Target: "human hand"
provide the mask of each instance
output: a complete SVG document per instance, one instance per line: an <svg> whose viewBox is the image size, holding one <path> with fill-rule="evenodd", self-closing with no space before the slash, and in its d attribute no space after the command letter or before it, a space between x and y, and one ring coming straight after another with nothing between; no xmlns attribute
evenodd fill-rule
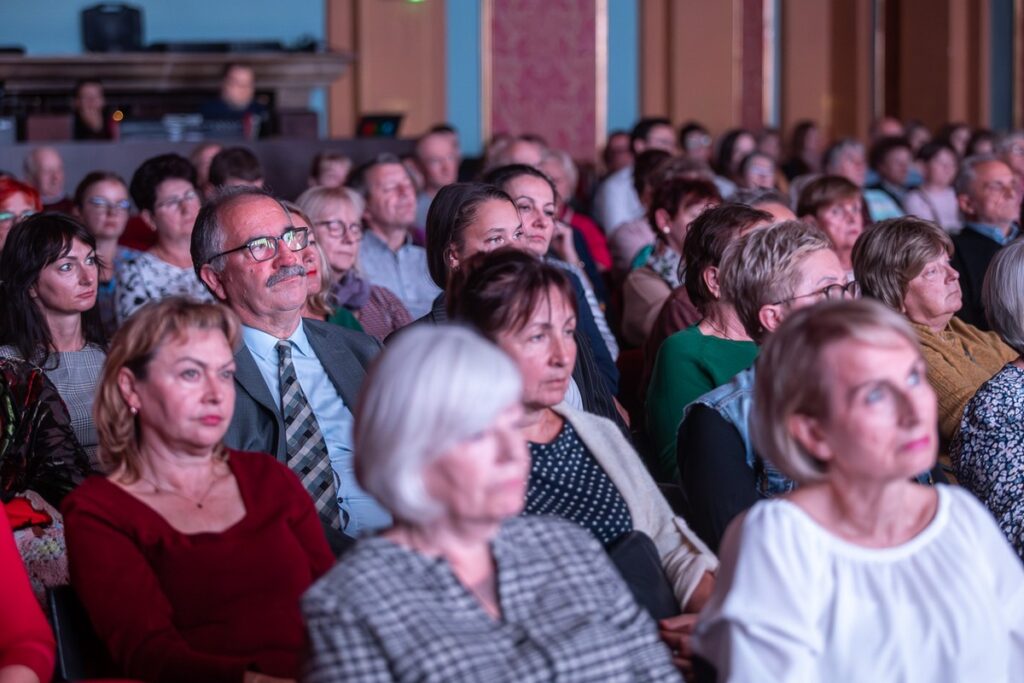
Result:
<svg viewBox="0 0 1024 683"><path fill-rule="evenodd" d="M551 248L560 259L569 264L577 265L581 261L575 247L573 239L573 229L567 224L558 220L554 220L554 231L551 243Z"/></svg>
<svg viewBox="0 0 1024 683"><path fill-rule="evenodd" d="M659 635L664 643L669 647L673 662L687 680L692 680L694 674L692 659L693 655L690 642L698 616L697 614L684 614L658 621Z"/></svg>
<svg viewBox="0 0 1024 683"><path fill-rule="evenodd" d="M21 665L10 665L0 668L0 683L40 683L39 679L35 672L27 666Z"/></svg>

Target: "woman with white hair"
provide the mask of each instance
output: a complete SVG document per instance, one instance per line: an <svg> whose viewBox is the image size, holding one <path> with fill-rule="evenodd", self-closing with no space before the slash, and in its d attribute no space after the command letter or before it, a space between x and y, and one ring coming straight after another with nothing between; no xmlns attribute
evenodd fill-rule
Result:
<svg viewBox="0 0 1024 683"><path fill-rule="evenodd" d="M679 680L667 651L659 642L654 624L633 599L598 543L584 531L566 522L549 518L517 517L522 508L530 465L526 444L518 432L523 384L514 363L497 348L464 328L417 325L401 335L382 354L368 376L358 406L354 431L356 475L361 485L392 512L396 524L377 536L362 539L302 600L311 644L303 679L309 683L345 680L374 681L549 681L553 680L652 681Z"/></svg>
<svg viewBox="0 0 1024 683"><path fill-rule="evenodd" d="M1018 355L979 388L964 410L957 435L951 444L950 455L959 483L978 497L990 510L1019 555L1024 559L1024 355L1024 312L1024 243L1014 242L996 253L987 271L982 293L985 309L993 329Z"/></svg>
<svg viewBox="0 0 1024 683"><path fill-rule="evenodd" d="M385 288L374 285L360 275L358 267L358 256L362 233L361 219L364 202L361 196L349 188L318 186L307 190L297 198L297 206L309 217L316 240L324 252L335 279L328 294L329 304L337 309L351 312L367 334L381 340L412 321L410 314L395 294ZM345 313L339 313L340 317L349 318Z"/></svg>
<svg viewBox="0 0 1024 683"><path fill-rule="evenodd" d="M790 494L759 503L732 524L723 542L721 579L695 630L693 649L717 669L718 681L1003 681L1018 680L1024 664L1024 570L984 507L959 488L921 486L912 477L934 465L938 447L936 395L926 380L926 363L912 327L904 317L874 301L828 302L792 313L764 343L758 362L752 423L755 447L800 487Z"/></svg>

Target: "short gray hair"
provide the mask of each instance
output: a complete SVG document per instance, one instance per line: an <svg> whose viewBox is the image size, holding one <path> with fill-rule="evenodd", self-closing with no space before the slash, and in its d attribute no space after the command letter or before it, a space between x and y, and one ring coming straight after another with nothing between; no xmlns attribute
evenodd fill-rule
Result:
<svg viewBox="0 0 1024 683"><path fill-rule="evenodd" d="M247 186L235 186L222 188L201 208L195 222L191 237L190 251L196 275L202 280L200 274L203 266L209 264L219 272L224 264L215 264L216 256L224 249L224 234L219 218L223 210L242 198L264 197L281 204L280 200L263 189ZM288 210L282 205L282 210L288 215Z"/></svg>
<svg viewBox="0 0 1024 683"><path fill-rule="evenodd" d="M905 339L920 355L920 345L914 330L904 316L871 299L828 301L794 311L765 342L756 361L756 373L750 425L753 448L788 477L801 485L827 479L827 464L806 450L789 430L790 418L800 415L823 420L835 417L829 398L829 390L833 381L831 369L824 363L824 352L833 344L847 340L855 340L872 345L890 345L893 337Z"/></svg>
<svg viewBox="0 0 1024 683"><path fill-rule="evenodd" d="M560 164L563 169L571 187L575 191L578 185L579 179L579 171L571 155L566 150L548 148L542 159L542 164L550 159Z"/></svg>
<svg viewBox="0 0 1024 683"><path fill-rule="evenodd" d="M1024 143L1024 131L1020 130L1012 130L1003 133L997 136L994 146L996 152L1000 155L1006 154L1015 144Z"/></svg>
<svg viewBox="0 0 1024 683"><path fill-rule="evenodd" d="M957 195L965 195L969 194L972 185L977 175L977 168L983 164L995 162L1004 163L998 156L991 154L982 154L968 157L962 160L960 164L959 170L954 182L954 188Z"/></svg>
<svg viewBox="0 0 1024 683"><path fill-rule="evenodd" d="M720 268L720 279L723 299L732 303L745 329L753 340L760 342L766 334L759 316L762 307L790 297L799 277L797 266L803 258L811 253L832 248L832 243L824 233L809 224L796 220L789 220L750 232L731 243L724 252Z"/></svg>
<svg viewBox="0 0 1024 683"><path fill-rule="evenodd" d="M468 328L450 325L419 325L402 332L377 359L364 382L355 414L354 439L354 462L357 482L398 520L423 527L445 512L427 493L423 478L424 468L458 444L491 426L502 411L522 400L522 382L517 366L503 351Z"/></svg>
<svg viewBox="0 0 1024 683"><path fill-rule="evenodd" d="M982 299L987 318L993 330L1002 338L1004 342L1020 354L1024 354L1024 242L1018 240L998 251L990 263L983 282Z"/></svg>

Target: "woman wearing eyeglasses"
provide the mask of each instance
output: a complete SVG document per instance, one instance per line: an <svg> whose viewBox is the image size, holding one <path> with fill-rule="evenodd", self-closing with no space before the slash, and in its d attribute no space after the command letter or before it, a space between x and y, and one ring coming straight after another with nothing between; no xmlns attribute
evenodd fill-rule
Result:
<svg viewBox="0 0 1024 683"><path fill-rule="evenodd" d="M363 213L363 198L348 188L315 187L304 192L298 199L297 204L311 219L316 240L324 252L336 279L330 290L329 299L332 306L352 312L366 333L380 340L412 321L411 316L399 299L388 289L374 285L360 275L358 267L358 256L362 233L361 217Z"/></svg>
<svg viewBox="0 0 1024 683"><path fill-rule="evenodd" d="M39 193L32 187L9 176L2 176L0 180L0 251L2 251L8 234L15 223L42 210L42 205Z"/></svg>
<svg viewBox="0 0 1024 683"><path fill-rule="evenodd" d="M213 301L212 297L198 278L193 267L190 250L192 228L201 205L195 186L196 172L188 160L176 154L166 154L146 160L136 171L131 180L130 191L142 220L156 232L157 242L151 249L116 265L117 290L115 294L118 320L122 322L144 304L170 296L183 295L201 301Z"/></svg>
<svg viewBox="0 0 1024 683"><path fill-rule="evenodd" d="M852 280L852 252L856 241L864 229L864 202L860 188L845 178L838 176L823 176L810 182L800 193L797 208L797 214L801 219L817 227L828 236L844 268Z"/></svg>
<svg viewBox="0 0 1024 683"><path fill-rule="evenodd" d="M94 171L85 176L76 189L74 195L74 216L79 218L96 240L96 252L99 268L99 285L97 301L104 329L110 337L117 327L115 297L116 287L115 268L120 262L138 255L136 251L118 245L118 241L124 232L128 221L131 205L126 184L118 174L106 171Z"/></svg>

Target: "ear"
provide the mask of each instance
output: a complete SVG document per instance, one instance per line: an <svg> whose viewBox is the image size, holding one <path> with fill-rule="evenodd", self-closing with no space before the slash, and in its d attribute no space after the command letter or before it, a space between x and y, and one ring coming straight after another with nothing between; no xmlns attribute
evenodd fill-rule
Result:
<svg viewBox="0 0 1024 683"><path fill-rule="evenodd" d="M137 379L130 369L123 367L118 371L117 380L117 385L122 398L129 407L138 410L140 406L140 400L137 387Z"/></svg>
<svg viewBox="0 0 1024 683"><path fill-rule="evenodd" d="M801 447L820 461L827 462L833 460L833 453L825 437L818 419L799 414L793 414L787 420L786 428Z"/></svg>
<svg viewBox="0 0 1024 683"><path fill-rule="evenodd" d="M780 326L785 316L783 309L784 304L767 304L762 306L758 313L758 317L759 321L766 332L771 333Z"/></svg>
<svg viewBox="0 0 1024 683"><path fill-rule="evenodd" d="M460 261L455 249L450 243L449 245L445 250L445 259L451 272L459 269Z"/></svg>
<svg viewBox="0 0 1024 683"><path fill-rule="evenodd" d="M709 266L704 269L702 276L703 281L706 287L716 300L721 298L721 287L718 279L719 275L719 269L714 266Z"/></svg>
<svg viewBox="0 0 1024 683"><path fill-rule="evenodd" d="M965 194L958 194L957 199L960 210L966 215L971 216L975 215L974 201L967 195Z"/></svg>
<svg viewBox="0 0 1024 683"><path fill-rule="evenodd" d="M815 227L821 229L821 225L817 218L814 214L807 214L807 215L799 217L799 220Z"/></svg>
<svg viewBox="0 0 1024 683"><path fill-rule="evenodd" d="M655 212L655 224L654 229L658 232L667 233L670 229L669 225L672 218L666 210L662 209L657 209Z"/></svg>
<svg viewBox="0 0 1024 683"><path fill-rule="evenodd" d="M226 292L224 285L222 274L215 269L209 264L205 264L201 267L199 275L201 279L219 301L226 302Z"/></svg>

